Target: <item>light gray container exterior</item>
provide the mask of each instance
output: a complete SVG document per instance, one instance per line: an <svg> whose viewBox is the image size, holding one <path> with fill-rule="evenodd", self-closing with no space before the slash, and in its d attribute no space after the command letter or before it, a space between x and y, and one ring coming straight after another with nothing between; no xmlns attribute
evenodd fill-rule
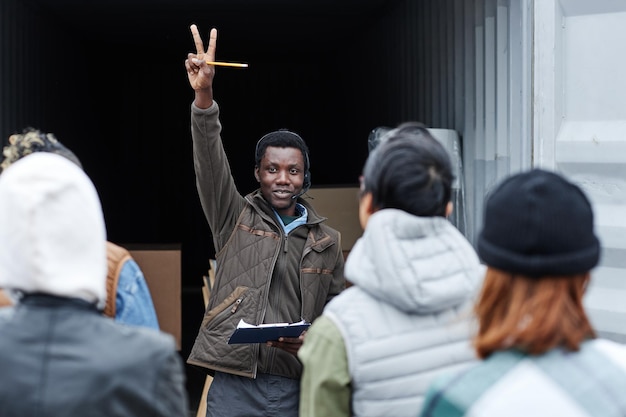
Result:
<svg viewBox="0 0 626 417"><path fill-rule="evenodd" d="M601 264L593 272L593 280L584 300L599 334L622 342L626 341L626 82L624 75L626 27L626 2L619 0L448 0L444 1L409 1L401 3L375 33L380 44L380 60L391 64L376 70L389 77L381 80L388 93L379 98L402 96L399 90L409 90L403 102L385 103L390 117L398 120L419 119L433 128L457 130L462 142L467 224L465 234L474 244L482 223L483 202L490 190L506 176L533 166L557 170L582 187L592 202L596 215L596 229L602 243ZM401 76L391 66L402 66Z"/></svg>
<svg viewBox="0 0 626 417"><path fill-rule="evenodd" d="M535 0L534 23L535 28L534 61L533 164L557 170L582 187L592 202L596 216L595 225L602 244L601 264L593 271L591 284L585 300L595 325L602 335L626 343L626 182L626 78L622 72L626 61L626 2L614 0L589 1L579 0Z"/></svg>

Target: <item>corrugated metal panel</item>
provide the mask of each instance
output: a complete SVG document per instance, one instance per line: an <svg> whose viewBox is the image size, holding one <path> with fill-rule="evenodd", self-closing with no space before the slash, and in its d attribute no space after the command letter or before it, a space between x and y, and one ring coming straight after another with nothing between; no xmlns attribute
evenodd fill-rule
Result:
<svg viewBox="0 0 626 417"><path fill-rule="evenodd" d="M73 106L84 98L85 91L88 87L89 69L83 67L80 55L86 49L71 27L60 25L35 3L13 0L1 0L0 5L0 40L2 47L0 51L0 96L2 104L0 108L0 133L4 146L10 134L31 126L63 136L66 130L76 130L83 120L88 120L90 108L86 106Z"/></svg>
<svg viewBox="0 0 626 417"><path fill-rule="evenodd" d="M626 25L626 4L609 0L599 0L592 3L578 0L507 1L503 0L453 0L401 2L391 13L386 26L376 31L388 65L383 70L382 84L390 87L387 97L380 95L389 123L420 119L430 127L456 130L461 135L468 217L467 235L473 242L482 223L483 202L490 189L507 175L534 165L557 169L579 183L590 195L596 211L598 230L603 243L603 263L594 273L594 281L586 298L594 323L601 333L617 340L626 340L626 309L622 301L626 296L626 289L619 279L626 267L626 241L624 237L626 204L626 108L623 104L626 86L622 72L624 57L619 52Z"/></svg>
<svg viewBox="0 0 626 417"><path fill-rule="evenodd" d="M466 235L473 241L481 222L483 197L494 184L511 172L530 166L530 45L529 2L500 0L408 0L396 4L372 31L372 45L384 64L374 70L380 84L386 87L386 94L378 93L386 125L393 125L406 120L420 120L432 128L453 129L460 134L462 142L468 224Z"/></svg>
<svg viewBox="0 0 626 417"><path fill-rule="evenodd" d="M19 24L20 18L18 11L18 2L14 0L0 2L0 79L1 86L0 93L1 101L3 104L0 108L0 126L2 134L2 144L5 145L7 140L6 135L11 132L8 130L9 126L14 126L16 109L15 103L16 91L16 85L14 81L16 77L16 51L20 50L17 44L15 27Z"/></svg>
<svg viewBox="0 0 626 417"><path fill-rule="evenodd" d="M26 121L33 123L37 121L41 114L41 106L38 97L46 69L45 65L37 65L37 61L43 48L37 41L41 38L33 27L37 27L36 15L18 0L5 0L0 3L0 23L2 47L0 51L1 64L0 69L1 100L3 104L0 108L0 131L2 135L2 145L6 144L9 134L21 129Z"/></svg>
<svg viewBox="0 0 626 417"><path fill-rule="evenodd" d="M473 243L482 223L483 202L490 189L507 175L534 165L559 170L581 185L591 197L597 214L597 225L603 244L603 263L594 273L594 280L586 299L596 326L602 334L626 342L626 309L622 301L626 296L626 290L619 278L625 270L626 188L626 108L623 104L626 86L622 72L625 57L619 53L626 25L626 5L612 0L585 1L579 0L468 0L408 1L397 3L380 28L376 28L373 43L381 50L386 66L380 69L380 83L389 89L379 96L387 125L409 120L419 120L434 128L453 129L461 134L468 217L467 235Z"/></svg>
<svg viewBox="0 0 626 417"><path fill-rule="evenodd" d="M577 0L543 1L536 14L543 43L537 45L538 53L544 61L544 71L536 73L536 78L545 89L536 92L538 109L550 109L544 113L536 113L538 146L537 153L538 164L551 167L563 173L583 188L592 202L596 216L596 228L602 244L602 256L600 265L595 271L585 301L595 326L601 334L626 343L626 284L624 280L626 260L626 107L623 100L626 95L626 82L622 73L626 58L620 53L626 33L626 3L607 0L584 2Z"/></svg>

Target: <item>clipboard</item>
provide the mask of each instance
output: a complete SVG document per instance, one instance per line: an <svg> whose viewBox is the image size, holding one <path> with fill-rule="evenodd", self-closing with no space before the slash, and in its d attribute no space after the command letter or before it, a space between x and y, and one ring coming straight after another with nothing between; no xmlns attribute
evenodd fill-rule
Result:
<svg viewBox="0 0 626 417"><path fill-rule="evenodd" d="M229 339L228 344L257 343L264 343L268 341L277 340L281 337L297 338L303 332L309 328L310 323L303 321L292 323L275 323L256 325L252 325L242 320L238 323L237 327Z"/></svg>

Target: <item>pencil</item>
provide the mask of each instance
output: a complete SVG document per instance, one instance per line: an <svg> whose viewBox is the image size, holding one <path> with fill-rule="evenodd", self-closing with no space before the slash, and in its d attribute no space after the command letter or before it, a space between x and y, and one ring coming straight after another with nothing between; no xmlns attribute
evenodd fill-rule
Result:
<svg viewBox="0 0 626 417"><path fill-rule="evenodd" d="M206 61L207 64L217 66L221 66L234 67L243 68L248 67L248 63L238 63L226 62L210 61Z"/></svg>

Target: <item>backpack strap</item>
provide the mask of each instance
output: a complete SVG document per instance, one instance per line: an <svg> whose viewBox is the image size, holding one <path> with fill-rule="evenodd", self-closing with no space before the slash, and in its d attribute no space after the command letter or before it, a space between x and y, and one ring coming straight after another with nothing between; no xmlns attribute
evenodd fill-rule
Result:
<svg viewBox="0 0 626 417"><path fill-rule="evenodd" d="M103 312L105 316L115 318L116 310L116 296L120 273L125 262L131 258L130 253L124 248L107 241L107 260L108 266L106 286L106 290L107 294L105 307Z"/></svg>

